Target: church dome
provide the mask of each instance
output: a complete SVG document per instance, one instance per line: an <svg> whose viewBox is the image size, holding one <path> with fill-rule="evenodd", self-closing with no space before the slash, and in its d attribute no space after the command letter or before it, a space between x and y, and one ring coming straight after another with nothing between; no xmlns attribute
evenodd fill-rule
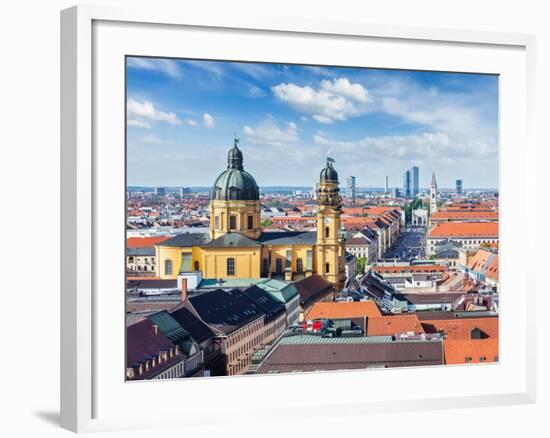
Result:
<svg viewBox="0 0 550 438"><path fill-rule="evenodd" d="M320 181L323 182L338 182L338 175L335 169L333 168L332 163L329 158L327 161L326 167L321 170L320 177Z"/></svg>
<svg viewBox="0 0 550 438"><path fill-rule="evenodd" d="M252 175L245 171L243 167L243 156L242 152L238 147L238 139L235 139L234 146L228 151L228 166L226 170L218 176L212 188L211 200L243 200L248 201L255 200L259 200L259 189Z"/></svg>

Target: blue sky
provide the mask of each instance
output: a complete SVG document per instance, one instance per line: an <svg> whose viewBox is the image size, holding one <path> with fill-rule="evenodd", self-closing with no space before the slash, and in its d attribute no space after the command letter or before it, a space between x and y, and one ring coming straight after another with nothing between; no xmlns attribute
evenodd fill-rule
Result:
<svg viewBox="0 0 550 438"><path fill-rule="evenodd" d="M245 169L251 172L260 186L291 185L313 186L328 154L333 157L342 184L347 176L354 175L360 187L383 187L385 175L389 176L390 187L402 186L403 172L414 165L420 166L420 186L427 187L434 170L440 187L453 187L455 179L462 178L466 189L470 187L495 188L498 182L498 80L496 76L467 74L354 68L298 66L294 65L181 60L127 57L128 184L156 186L209 186L226 166L226 155L236 133L243 151Z"/></svg>

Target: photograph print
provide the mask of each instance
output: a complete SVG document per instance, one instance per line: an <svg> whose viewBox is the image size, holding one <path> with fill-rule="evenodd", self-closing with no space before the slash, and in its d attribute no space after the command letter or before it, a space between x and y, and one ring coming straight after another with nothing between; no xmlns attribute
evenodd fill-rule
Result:
<svg viewBox="0 0 550 438"><path fill-rule="evenodd" d="M498 75L371 68L126 56L126 381L317 372L429 366L499 366L499 262Z"/></svg>

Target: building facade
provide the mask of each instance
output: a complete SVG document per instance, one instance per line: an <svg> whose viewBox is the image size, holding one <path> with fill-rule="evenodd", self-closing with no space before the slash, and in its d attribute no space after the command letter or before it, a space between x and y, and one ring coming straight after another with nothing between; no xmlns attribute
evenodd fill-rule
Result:
<svg viewBox="0 0 550 438"><path fill-rule="evenodd" d="M236 140L228 155L228 167L216 179L211 192L209 233L180 234L156 246L157 276L163 279L174 279L181 273L200 271L203 279L248 278L275 278L288 281L293 281L317 273L339 288L343 287L345 279L344 258L344 240L340 233L341 198L339 194L339 180L331 159L327 159L326 167L321 171L317 197L318 211L316 221L318 230L299 232L264 232L261 227L259 189L253 177L243 168L243 155Z"/></svg>

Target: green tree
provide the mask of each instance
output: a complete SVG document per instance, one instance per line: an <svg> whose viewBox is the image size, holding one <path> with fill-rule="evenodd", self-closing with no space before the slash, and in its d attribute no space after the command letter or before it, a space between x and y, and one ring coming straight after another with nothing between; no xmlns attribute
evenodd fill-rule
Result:
<svg viewBox="0 0 550 438"><path fill-rule="evenodd" d="M366 261L366 257L362 256L364 257L357 257L355 260L355 275L361 275L365 273Z"/></svg>
<svg viewBox="0 0 550 438"><path fill-rule="evenodd" d="M273 221L270 219L265 219L261 221L261 227L263 228L267 228L273 224Z"/></svg>

